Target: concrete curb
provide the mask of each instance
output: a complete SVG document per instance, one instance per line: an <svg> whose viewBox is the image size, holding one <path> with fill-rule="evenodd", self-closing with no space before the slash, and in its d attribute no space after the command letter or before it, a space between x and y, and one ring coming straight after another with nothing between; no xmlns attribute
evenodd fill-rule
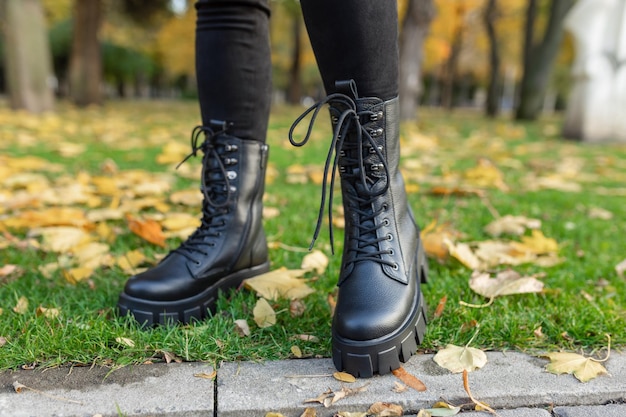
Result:
<svg viewBox="0 0 626 417"><path fill-rule="evenodd" d="M453 404L469 403L469 399L463 388L462 375L450 373L433 362L432 355L416 355L404 367L406 371L422 380L428 391L418 392L410 389L401 393L391 391L398 379L392 375L378 376L348 384L337 381L331 376L335 370L330 359L291 360L260 363L225 363L219 368L215 381L194 375L211 375L213 367L200 363L164 364L132 366L113 371L105 368L83 368L6 372L0 373L0 417L92 417L96 415L109 416L206 416L235 417L264 416L268 412L278 412L288 417L300 417L306 407L315 407L318 417L330 417L340 411L366 411L375 401L389 402L401 405L406 415L415 415L419 409L429 407L442 398ZM470 386L475 397L497 409L502 417L563 417L626 416L626 354L613 354L606 365L611 376L601 376L587 383L581 383L570 375L553 375L545 371L546 360L515 352L489 352L487 366L470 374ZM305 400L316 397L329 389L336 391L346 388L360 387L366 384L366 390L344 398L327 408L319 404L304 404ZM15 380L33 390L25 389L18 395L12 387ZM485 416L489 414L472 412L462 416Z"/></svg>

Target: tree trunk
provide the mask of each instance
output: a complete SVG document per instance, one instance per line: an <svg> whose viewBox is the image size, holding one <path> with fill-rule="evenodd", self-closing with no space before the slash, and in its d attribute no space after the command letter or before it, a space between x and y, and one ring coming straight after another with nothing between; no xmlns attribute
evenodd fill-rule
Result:
<svg viewBox="0 0 626 417"><path fill-rule="evenodd" d="M495 28L495 24L499 16L497 0L488 0L484 15L484 20L489 42L489 76L487 92L486 107L486 114L490 117L494 117L498 115L500 108L500 91L499 87L500 73L500 54L497 36Z"/></svg>
<svg viewBox="0 0 626 417"><path fill-rule="evenodd" d="M456 81L458 61L461 53L465 28L464 17L465 19L465 9L464 2L456 6L456 15L457 23L455 27L451 44L449 59L445 63L443 69L442 105L444 108L451 109L454 105L454 86Z"/></svg>
<svg viewBox="0 0 626 417"><path fill-rule="evenodd" d="M526 29L524 47L524 67L520 90L520 100L516 113L516 120L535 120L542 110L545 94L549 83L552 68L559 51L563 35L563 22L566 15L576 0L552 0L547 25L541 41L535 44L534 26L537 14L537 0L529 0L526 15Z"/></svg>
<svg viewBox="0 0 626 417"><path fill-rule="evenodd" d="M423 44L428 32L429 26L435 15L435 8L432 0L409 0L406 15L403 21L400 36L399 93L401 120L415 120L417 116L417 109L422 90L421 66L423 57Z"/></svg>
<svg viewBox="0 0 626 417"><path fill-rule="evenodd" d="M54 104L54 95L51 87L53 82L51 53L47 35L42 6L39 0L0 0L0 14L5 50L6 81L10 105L14 109L23 109L33 113L39 113L53 109Z"/></svg>
<svg viewBox="0 0 626 417"><path fill-rule="evenodd" d="M99 32L102 21L102 0L75 0L73 22L74 24L69 74L69 84L70 96L74 103L80 106L85 106L93 104L100 104L102 100L101 86L102 82L102 59L101 46L99 40Z"/></svg>
<svg viewBox="0 0 626 417"><path fill-rule="evenodd" d="M289 74L286 97L289 104L296 104L300 103L302 93L301 84L301 49L302 18L300 13L298 13L293 15L293 46Z"/></svg>

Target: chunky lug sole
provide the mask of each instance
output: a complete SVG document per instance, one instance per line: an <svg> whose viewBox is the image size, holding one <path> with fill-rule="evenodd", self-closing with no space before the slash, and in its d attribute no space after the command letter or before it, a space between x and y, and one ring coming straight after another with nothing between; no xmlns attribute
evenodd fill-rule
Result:
<svg viewBox="0 0 626 417"><path fill-rule="evenodd" d="M132 315L138 323L146 327L169 324L181 323L185 324L195 320L199 321L207 317L210 312L215 312L215 305L220 291L239 287L243 280L268 272L270 266L269 261L257 266L239 271L222 278L216 283L202 292L192 297L173 301L155 301L136 298L121 292L118 303L118 308L120 316Z"/></svg>
<svg viewBox="0 0 626 417"><path fill-rule="evenodd" d="M350 340L335 334L333 329L332 342L332 355L334 364L337 369L346 371L356 377L366 378L371 377L376 373L385 374L397 369L417 351L417 346L423 342L427 323L427 307L420 288L416 293L412 313L394 333L381 338L364 341ZM418 252L419 282L426 283L427 277L427 265L420 241Z"/></svg>

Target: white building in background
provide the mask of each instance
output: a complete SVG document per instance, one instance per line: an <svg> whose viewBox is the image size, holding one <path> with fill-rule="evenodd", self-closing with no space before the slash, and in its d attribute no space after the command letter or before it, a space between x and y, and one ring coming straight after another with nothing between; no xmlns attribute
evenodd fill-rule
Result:
<svg viewBox="0 0 626 417"><path fill-rule="evenodd" d="M626 142L626 0L578 0L566 18L565 27L573 36L575 40L576 56L572 71L575 83L569 100L564 127L564 136L590 142L613 141Z"/></svg>

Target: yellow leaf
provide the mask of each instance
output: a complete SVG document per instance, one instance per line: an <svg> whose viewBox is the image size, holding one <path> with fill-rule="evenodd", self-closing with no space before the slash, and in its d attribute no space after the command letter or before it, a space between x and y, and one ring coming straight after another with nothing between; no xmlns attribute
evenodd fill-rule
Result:
<svg viewBox="0 0 626 417"><path fill-rule="evenodd" d="M487 362L487 357L483 351L472 347L464 346L457 346L449 343L445 348L437 352L433 359L438 365L455 373L459 373L465 371L471 372L471 371L482 368Z"/></svg>
<svg viewBox="0 0 626 417"><path fill-rule="evenodd" d="M444 243L447 247L451 256L455 258L467 267L473 270L478 269L481 265L480 261L473 252L469 245L465 243L453 243L450 239L444 238Z"/></svg>
<svg viewBox="0 0 626 417"><path fill-rule="evenodd" d="M53 319L58 317L60 313L60 309L56 308L46 308L42 306L38 306L36 310L36 317L43 316L48 319Z"/></svg>
<svg viewBox="0 0 626 417"><path fill-rule="evenodd" d="M544 355L552 361L545 368L550 372L556 374L561 374L565 373L570 374L574 374L575 377L582 382L586 382L599 376L608 373L604 366L600 363L592 358L583 356L575 353L561 352L555 352Z"/></svg>
<svg viewBox="0 0 626 417"><path fill-rule="evenodd" d="M339 381L348 383L352 383L356 381L356 378L352 375L348 373L344 372L334 372L333 375L334 378Z"/></svg>
<svg viewBox="0 0 626 417"><path fill-rule="evenodd" d="M521 251L530 251L536 254L545 254L558 251L558 244L555 239L545 237L540 230L533 230L531 236L523 236L521 239L522 243L513 242L514 247Z"/></svg>
<svg viewBox="0 0 626 417"><path fill-rule="evenodd" d="M301 415L300 417L315 417L317 416L315 408L307 407Z"/></svg>
<svg viewBox="0 0 626 417"><path fill-rule="evenodd" d="M217 375L217 371L215 370L214 370L210 373L198 373L194 374L194 377L205 379L210 379L210 380L214 379Z"/></svg>
<svg viewBox="0 0 626 417"><path fill-rule="evenodd" d="M18 300L16 304L13 308L13 311L18 314L25 314L28 310L29 303L28 299L24 296L21 296Z"/></svg>
<svg viewBox="0 0 626 417"><path fill-rule="evenodd" d="M127 220L129 228L132 232L147 241L161 247L165 247L165 237L161 228L158 222L149 219L143 220L136 219L129 215L127 215Z"/></svg>
<svg viewBox="0 0 626 417"><path fill-rule="evenodd" d="M298 358L302 358L303 355L301 350L298 346L294 345L295 346L291 346L290 350L294 356L294 357Z"/></svg>
<svg viewBox="0 0 626 417"><path fill-rule="evenodd" d="M68 282L72 284L76 284L81 281L89 277L93 274L94 270L92 268L84 267L76 267L78 268L63 269L63 274L65 278Z"/></svg>
<svg viewBox="0 0 626 417"><path fill-rule="evenodd" d="M260 328L265 328L273 326L276 322L276 316L275 312L268 302L265 298L260 298L256 303L253 312L254 320Z"/></svg>
<svg viewBox="0 0 626 417"><path fill-rule="evenodd" d="M39 228L31 230L31 234L36 236L39 235L42 237L42 249L46 251L57 252L66 252L74 247L87 242L90 240L89 235L81 228L62 226L52 227Z"/></svg>
<svg viewBox="0 0 626 417"><path fill-rule="evenodd" d="M307 285L305 279L298 279L307 271L303 270L291 270L284 268L280 268L244 281L244 286L248 289L256 292L262 297L269 300L275 300L279 298L296 299L302 299L315 291Z"/></svg>
<svg viewBox="0 0 626 417"><path fill-rule="evenodd" d="M136 249L125 253L116 260L116 264L126 273L134 273L136 268L140 265L146 260L146 256L139 250Z"/></svg>
<svg viewBox="0 0 626 417"><path fill-rule="evenodd" d="M323 274L327 267L329 263L328 257L325 254L318 250L315 250L310 253L304 256L301 265L301 269L308 270L315 270L315 272L319 274Z"/></svg>

